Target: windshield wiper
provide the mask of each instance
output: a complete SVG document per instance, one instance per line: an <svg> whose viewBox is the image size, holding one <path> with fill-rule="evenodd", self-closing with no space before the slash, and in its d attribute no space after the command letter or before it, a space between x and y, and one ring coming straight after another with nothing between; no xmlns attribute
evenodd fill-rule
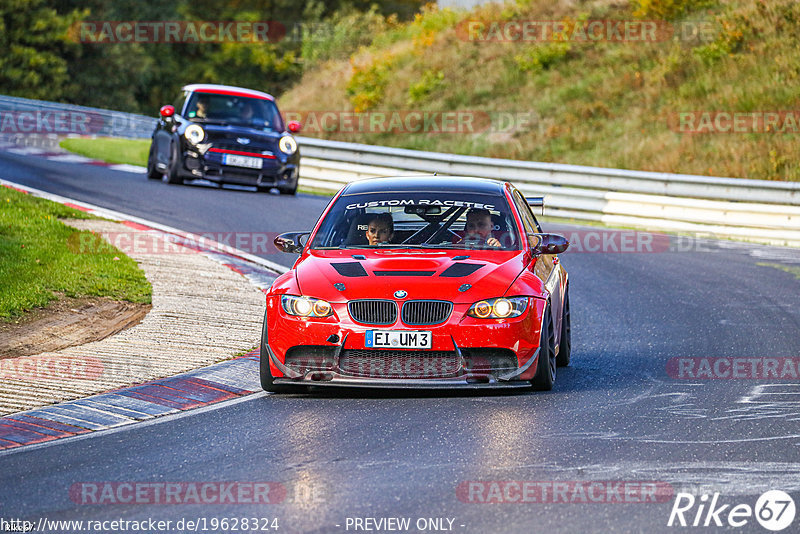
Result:
<svg viewBox="0 0 800 534"><path fill-rule="evenodd" d="M432 249L438 248L455 249L462 249L466 248L464 244L444 243L435 244L429 243L423 243L416 246L421 248Z"/></svg>
<svg viewBox="0 0 800 534"><path fill-rule="evenodd" d="M375 245L364 244L360 245L341 245L337 248L342 249L382 249L415 248L426 248L422 245L418 244L402 244L384 243L379 244Z"/></svg>
<svg viewBox="0 0 800 534"><path fill-rule="evenodd" d="M195 122L206 124L214 124L218 125L227 126L228 122L224 120L218 119L212 119L206 118L194 117L189 120Z"/></svg>

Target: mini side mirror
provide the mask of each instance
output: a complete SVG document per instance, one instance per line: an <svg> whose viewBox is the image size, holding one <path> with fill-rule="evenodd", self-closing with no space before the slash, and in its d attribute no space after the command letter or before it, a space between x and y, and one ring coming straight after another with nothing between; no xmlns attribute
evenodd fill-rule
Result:
<svg viewBox="0 0 800 534"><path fill-rule="evenodd" d="M295 134L300 132L301 128L302 127L300 122L296 121L289 121L287 125L287 128L289 132Z"/></svg>
<svg viewBox="0 0 800 534"><path fill-rule="evenodd" d="M528 234L529 243L534 254L544 254L549 255L562 253L566 251L570 244L568 240L562 236L555 234Z"/></svg>
<svg viewBox="0 0 800 534"><path fill-rule="evenodd" d="M160 113L161 117L165 119L173 116L175 112L174 106L170 105L165 105L160 108Z"/></svg>
<svg viewBox="0 0 800 534"><path fill-rule="evenodd" d="M311 232L289 232L277 236L274 240L274 245L279 251L289 253L301 253L305 245L301 240L304 236L309 236Z"/></svg>

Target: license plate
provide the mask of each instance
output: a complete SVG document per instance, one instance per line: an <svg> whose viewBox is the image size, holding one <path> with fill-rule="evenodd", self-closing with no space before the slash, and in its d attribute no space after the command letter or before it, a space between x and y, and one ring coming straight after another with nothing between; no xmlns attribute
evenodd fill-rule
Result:
<svg viewBox="0 0 800 534"><path fill-rule="evenodd" d="M252 168L260 169L262 166L262 160L261 158L227 154L223 154L223 164L233 166Z"/></svg>
<svg viewBox="0 0 800 534"><path fill-rule="evenodd" d="M365 338L365 347L370 348L397 348L420 349L430 349L432 346L432 334L428 331L399 331L367 330Z"/></svg>

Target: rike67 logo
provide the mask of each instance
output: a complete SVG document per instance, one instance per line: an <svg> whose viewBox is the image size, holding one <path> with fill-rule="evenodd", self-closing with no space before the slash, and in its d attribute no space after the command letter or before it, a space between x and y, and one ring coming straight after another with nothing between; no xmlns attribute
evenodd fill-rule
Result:
<svg viewBox="0 0 800 534"><path fill-rule="evenodd" d="M726 526L736 528L745 526L754 518L762 527L771 531L781 531L792 525L796 512L795 503L791 496L781 490L770 490L761 495L755 503L755 508L745 503L733 505L720 503L720 493L714 493L713 497L703 493L699 498L689 493L678 492L672 508L667 525L683 527L707 527L712 526L721 527Z"/></svg>

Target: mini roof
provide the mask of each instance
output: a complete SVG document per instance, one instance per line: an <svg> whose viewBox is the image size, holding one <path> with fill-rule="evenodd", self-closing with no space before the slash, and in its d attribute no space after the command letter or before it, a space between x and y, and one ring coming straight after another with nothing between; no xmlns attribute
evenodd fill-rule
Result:
<svg viewBox="0 0 800 534"><path fill-rule="evenodd" d="M269 100L274 101L274 97L266 93L249 89L239 87L213 84L191 84L181 88L185 91L205 93L230 95Z"/></svg>

